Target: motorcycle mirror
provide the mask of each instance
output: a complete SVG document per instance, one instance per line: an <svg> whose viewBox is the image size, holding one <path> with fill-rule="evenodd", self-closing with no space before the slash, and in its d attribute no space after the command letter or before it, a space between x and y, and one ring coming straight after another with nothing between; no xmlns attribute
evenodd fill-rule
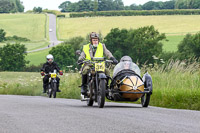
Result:
<svg viewBox="0 0 200 133"><path fill-rule="evenodd" d="M76 50L76 55L80 56L81 55L81 51L80 50Z"/></svg>

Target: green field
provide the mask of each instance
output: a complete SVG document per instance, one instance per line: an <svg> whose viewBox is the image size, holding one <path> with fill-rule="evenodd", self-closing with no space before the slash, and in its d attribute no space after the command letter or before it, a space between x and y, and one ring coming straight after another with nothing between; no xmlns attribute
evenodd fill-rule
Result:
<svg viewBox="0 0 200 133"><path fill-rule="evenodd" d="M199 26L200 19L200 15L171 15L173 16L167 15L169 16L131 16L109 17L95 17L73 18L59 18L58 21L58 25L59 39L66 39L72 37L78 36L82 36L84 37L89 33L92 31L101 32L104 36L113 28L120 28L120 29L124 28L128 29L133 28L133 29L145 26L154 25L155 28L161 33L166 33L167 36L172 35L183 35L187 33L195 33L199 31L200 31L200 24Z"/></svg>
<svg viewBox="0 0 200 133"><path fill-rule="evenodd" d="M148 68L141 68L142 75L146 69L152 77L153 83L153 95L151 96L150 105L154 106L171 108L184 109L200 110L200 76L199 63L194 63L186 67L180 62L172 62L166 67L164 72L162 67ZM42 78L39 73L17 72L0 72L0 94L4 94L27 95L37 95L42 96ZM80 99L80 88L77 87L81 84L81 78L80 74L76 73L64 73L64 75L60 76L61 80L60 89L63 91L57 95L59 96L57 97L66 98ZM140 99L139 101L135 103L140 103ZM169 70L166 68L172 68Z"/></svg>
<svg viewBox="0 0 200 133"><path fill-rule="evenodd" d="M6 31L6 36L11 36L16 35L20 37L24 37L29 39L32 41L28 42L23 42L20 44L25 44L25 47L26 45L28 51L44 47L48 45L49 44L48 39L49 41L49 27L49 17L44 14L0 14L0 29L4 29L5 33ZM2 46L6 44L7 42L3 42L5 43L0 43L0 46ZM10 43L16 43L14 42L9 42Z"/></svg>
<svg viewBox="0 0 200 133"><path fill-rule="evenodd" d="M200 31L200 24L199 26L200 19L200 15L170 15L166 16L129 16L107 17L95 17L73 18L59 18L57 22L58 22L58 38L62 40L77 36L81 36L85 37L86 35L92 31L101 32L105 38L108 32L109 33L112 28L120 28L120 29L124 28L128 29L132 28L134 29L145 26L154 25L155 28L161 33L165 33L168 41L163 41L164 46L163 47L164 51L175 51L177 50L177 46L184 37L184 35L188 33L192 33L192 34L197 32Z"/></svg>
<svg viewBox="0 0 200 133"><path fill-rule="evenodd" d="M20 37L25 37L31 40L32 41L40 41L45 39L45 22L46 16L43 14L0 14L0 29L4 29L7 34L5 35L10 36L16 35Z"/></svg>
<svg viewBox="0 0 200 133"><path fill-rule="evenodd" d="M184 37L185 33L195 33L200 31L200 25L197 23L200 22L200 15L174 15L170 16L130 16L108 17L88 17L80 18L57 18L57 37L61 40L68 39L72 37L81 36L85 37L89 33L92 31L100 32L103 34L104 38L108 32L113 28L126 28L128 29L133 28L137 28L150 25L154 25L157 30L161 33L166 33L167 39L169 41L163 41L164 46L163 47L164 51L177 51L177 46ZM6 30L8 36L16 35L21 37L25 37L31 39L31 42L25 42L21 44L25 44L28 49L28 51L44 47L48 45L48 39L49 41L48 32L48 28L49 20L47 17L46 28L45 27L46 16L43 14L0 14L0 27ZM48 52L46 49L45 52L37 52L30 54L28 54L27 59L31 61L30 64L34 64L37 65L43 63L43 59ZM0 46L4 45L6 43L0 43ZM45 30L46 32L46 40L45 37Z"/></svg>
<svg viewBox="0 0 200 133"><path fill-rule="evenodd" d="M28 53L27 57L26 55L26 60L30 61L29 65L38 65L42 63L45 63L46 61L46 55L48 55L50 50L52 49L50 48L48 49L36 52Z"/></svg>
<svg viewBox="0 0 200 133"><path fill-rule="evenodd" d="M185 35L175 35L173 36L169 35L171 36L166 36L166 40L162 41L163 45L163 51L168 51L166 52L171 51L172 52L173 51L174 52L178 50L178 49L177 45L183 40L184 36Z"/></svg>

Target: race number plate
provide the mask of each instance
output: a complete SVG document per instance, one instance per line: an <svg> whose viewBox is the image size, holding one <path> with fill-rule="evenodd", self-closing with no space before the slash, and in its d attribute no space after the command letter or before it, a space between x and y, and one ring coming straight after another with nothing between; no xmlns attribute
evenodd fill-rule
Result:
<svg viewBox="0 0 200 133"><path fill-rule="evenodd" d="M104 72L105 70L105 62L100 62L102 63L95 63L95 71L100 71Z"/></svg>
<svg viewBox="0 0 200 133"><path fill-rule="evenodd" d="M56 73L52 73L51 76L51 78L56 78L57 74Z"/></svg>

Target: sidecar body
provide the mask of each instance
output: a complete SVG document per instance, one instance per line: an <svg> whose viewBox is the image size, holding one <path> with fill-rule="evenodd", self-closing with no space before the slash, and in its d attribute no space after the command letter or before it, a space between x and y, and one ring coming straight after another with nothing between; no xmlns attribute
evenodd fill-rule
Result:
<svg viewBox="0 0 200 133"><path fill-rule="evenodd" d="M113 73L113 77L110 86L109 93L106 95L108 99L115 101L136 101L141 98L141 102L143 107L147 107L149 103L150 99L150 95L152 94L152 81L151 76L147 73L144 74L142 79L139 67L134 63L133 63L131 58L128 56L124 56L120 61L115 67Z"/></svg>

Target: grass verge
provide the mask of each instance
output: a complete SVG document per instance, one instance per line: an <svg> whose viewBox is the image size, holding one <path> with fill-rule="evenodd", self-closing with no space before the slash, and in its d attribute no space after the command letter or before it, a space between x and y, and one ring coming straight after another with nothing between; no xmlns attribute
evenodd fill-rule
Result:
<svg viewBox="0 0 200 133"><path fill-rule="evenodd" d="M151 96L150 105L153 106L163 107L170 108L183 109L200 110L200 72L198 63L194 63L188 66L183 65L183 62L172 62L166 67L160 67L148 68L146 69L142 68L142 71L147 70L151 74L153 81L153 95ZM28 73L6 72L0 72L0 94L4 94L27 95L42 95L42 79L39 73ZM58 97L63 98L80 99L80 88L77 87L81 84L81 78L80 74L76 73L66 73L62 76L60 76L61 79L60 88L62 92L58 94ZM140 103L139 99L138 101L134 103Z"/></svg>

